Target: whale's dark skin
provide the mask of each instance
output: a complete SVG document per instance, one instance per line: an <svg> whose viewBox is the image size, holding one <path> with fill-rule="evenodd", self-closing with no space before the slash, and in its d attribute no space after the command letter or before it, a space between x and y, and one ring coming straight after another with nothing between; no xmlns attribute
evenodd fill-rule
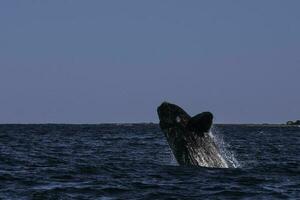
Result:
<svg viewBox="0 0 300 200"><path fill-rule="evenodd" d="M176 105L167 102L163 102L157 109L158 114L160 122L159 124L166 137L170 147L177 161L181 165L188 165L210 167L224 168L228 167L227 163L222 157L218 148L210 134L208 132L210 131L213 121L213 117L212 113L208 112L204 112L197 115L193 117L189 116L183 109Z"/></svg>

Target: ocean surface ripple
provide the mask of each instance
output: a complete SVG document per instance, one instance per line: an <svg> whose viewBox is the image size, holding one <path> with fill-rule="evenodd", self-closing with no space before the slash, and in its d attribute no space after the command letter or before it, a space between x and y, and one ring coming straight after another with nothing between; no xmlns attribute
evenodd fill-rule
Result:
<svg viewBox="0 0 300 200"><path fill-rule="evenodd" d="M214 128L216 137L221 138L222 148L231 153L224 156L230 159L236 168L218 169L198 167L183 167L177 165L164 136L157 124L111 124L89 125L0 125L0 199L101 199L105 200L116 199L300 199L300 127L249 125L215 125Z"/></svg>

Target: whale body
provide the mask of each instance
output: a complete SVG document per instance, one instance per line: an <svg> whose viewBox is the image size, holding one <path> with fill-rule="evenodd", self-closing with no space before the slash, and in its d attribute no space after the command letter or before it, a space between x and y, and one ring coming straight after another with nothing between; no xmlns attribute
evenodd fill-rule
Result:
<svg viewBox="0 0 300 200"><path fill-rule="evenodd" d="M179 165L194 166L210 167L219 168L228 168L228 164L222 156L219 149L214 140L212 136L209 132L211 128L213 121L213 117L212 113L208 112L204 112L197 115L193 117L189 116L183 109L176 105L167 102L163 102L157 109L158 114L160 122L159 124L161 129L165 135L171 149Z"/></svg>

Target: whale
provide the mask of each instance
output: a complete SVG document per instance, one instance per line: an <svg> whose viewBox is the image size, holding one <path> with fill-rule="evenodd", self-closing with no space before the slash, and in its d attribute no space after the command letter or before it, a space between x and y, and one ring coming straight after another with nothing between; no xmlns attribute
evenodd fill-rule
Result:
<svg viewBox="0 0 300 200"><path fill-rule="evenodd" d="M164 134L174 156L179 165L186 166L195 166L217 168L228 168L228 164L224 158L222 157L221 152L215 141L213 136L210 131L213 123L213 114L210 112L203 112L192 117L185 111L180 107L174 104L167 102L163 102L157 109L159 120L159 124L160 128Z"/></svg>

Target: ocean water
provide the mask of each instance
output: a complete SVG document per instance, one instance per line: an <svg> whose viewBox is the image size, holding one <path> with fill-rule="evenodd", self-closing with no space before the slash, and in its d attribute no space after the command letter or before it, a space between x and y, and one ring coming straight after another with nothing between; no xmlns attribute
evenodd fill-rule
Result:
<svg viewBox="0 0 300 200"><path fill-rule="evenodd" d="M0 199L100 199L104 200L117 199L300 199L300 128L284 126L236 125L214 125L213 132L226 160L231 163L231 168L223 169L218 169L199 167L186 167L178 166L172 154L164 136L157 124L103 124L101 125L0 125Z"/></svg>

